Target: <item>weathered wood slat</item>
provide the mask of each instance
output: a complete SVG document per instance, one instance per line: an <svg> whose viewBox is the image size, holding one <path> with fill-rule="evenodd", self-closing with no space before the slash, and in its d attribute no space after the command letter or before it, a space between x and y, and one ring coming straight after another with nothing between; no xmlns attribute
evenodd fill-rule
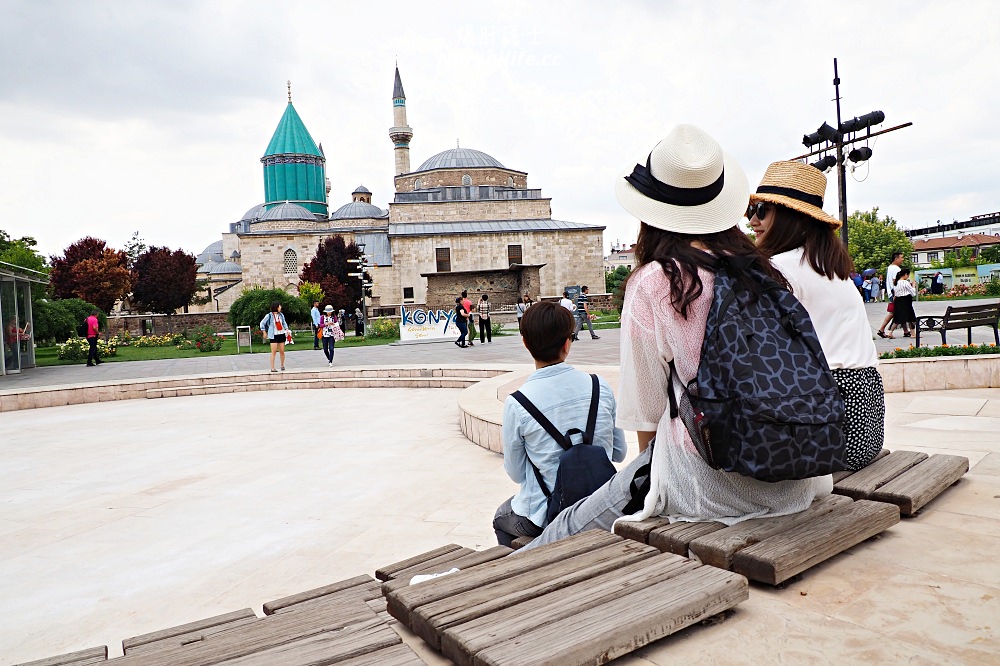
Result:
<svg viewBox="0 0 1000 666"><path fill-rule="evenodd" d="M836 484L845 478L857 472L853 470L847 470L845 471L836 472L832 474L833 483ZM876 455L869 464L868 466L890 454L890 450L883 448Z"/></svg>
<svg viewBox="0 0 1000 666"><path fill-rule="evenodd" d="M362 575L333 583L329 585L288 596L265 603L263 607L265 615L270 615L281 609L314 599L339 593L350 590L362 591L369 584L376 581L370 576Z"/></svg>
<svg viewBox="0 0 1000 666"><path fill-rule="evenodd" d="M676 522L663 527L652 530L648 536L648 544L664 552L668 552L683 556L687 556L690 542L697 538L725 528L725 524L714 522Z"/></svg>
<svg viewBox="0 0 1000 666"><path fill-rule="evenodd" d="M107 646L95 647L20 664L19 666L87 666L100 663L107 661Z"/></svg>
<svg viewBox="0 0 1000 666"><path fill-rule="evenodd" d="M658 555L658 551L650 546L632 541L623 541L548 565L424 605L411 611L410 628L435 649L440 649L440 633L450 627L600 575Z"/></svg>
<svg viewBox="0 0 1000 666"><path fill-rule="evenodd" d="M585 610L602 605L625 594L628 590L669 580L695 570L702 566L690 560L671 554L661 554L650 559L635 563L576 584L446 629L441 638L441 652L461 666L471 666L475 654L492 646L517 637L541 625L572 617Z"/></svg>
<svg viewBox="0 0 1000 666"><path fill-rule="evenodd" d="M284 606L274 610L273 614L296 612L309 607L318 603L336 603L340 600L349 603L354 600L359 600L367 603L373 600L382 599L381 585L378 581L372 579L360 585L319 597L304 600L294 604Z"/></svg>
<svg viewBox="0 0 1000 666"><path fill-rule="evenodd" d="M835 507L852 503L850 498L840 495L829 495L813 502L809 508L799 513L777 517L770 517L748 520L694 539L689 544L689 551L704 564L724 569L731 569L733 555L740 550L772 536L780 534L798 525L810 522L832 511Z"/></svg>
<svg viewBox="0 0 1000 666"><path fill-rule="evenodd" d="M910 516L940 494L963 476L969 469L969 461L966 457L938 454L930 457L884 485L871 495L871 500L891 503L899 506L903 515Z"/></svg>
<svg viewBox="0 0 1000 666"><path fill-rule="evenodd" d="M619 521L614 524L614 533L625 538L641 542L642 543L648 543L648 534L655 529L670 525L669 519L661 517L655 517L637 521Z"/></svg>
<svg viewBox="0 0 1000 666"><path fill-rule="evenodd" d="M178 647L201 640L206 637L231 628L258 621L257 615L249 608L241 610L129 638L122 641L123 649L125 654L131 654L170 647Z"/></svg>
<svg viewBox="0 0 1000 666"><path fill-rule="evenodd" d="M399 572L413 567L451 552L462 549L462 546L455 544L449 544L439 548L411 557L396 563L379 568L376 572L376 579L383 581L390 580Z"/></svg>
<svg viewBox="0 0 1000 666"><path fill-rule="evenodd" d="M503 546L496 546L485 550L475 552L450 562L444 570L448 570L453 567L465 570L499 559L513 552L511 548ZM433 570L429 569L413 570L409 576L399 576L382 584L382 593L385 594L397 588L408 586L413 575L435 573L442 571L442 569Z"/></svg>
<svg viewBox="0 0 1000 666"><path fill-rule="evenodd" d="M446 554L426 561L414 566L394 572L389 581L401 578L408 581L414 575L423 571L437 572L446 571L454 567L453 562L466 556L475 554L475 550L464 547Z"/></svg>
<svg viewBox="0 0 1000 666"><path fill-rule="evenodd" d="M541 626L513 639L480 651L473 662L477 666L520 666L527 664L542 666L579 666L604 663L673 633L689 625L733 607L748 598L748 584L745 578L713 567L701 567L666 582L637 586L627 593L602 605Z"/></svg>
<svg viewBox="0 0 1000 666"><path fill-rule="evenodd" d="M235 628L190 645L125 656L115 661L115 666L202 666L206 664L215 664L260 652L271 648L314 635L374 619L374 612L361 600L339 600L329 604L318 600L297 612L273 614L248 625Z"/></svg>
<svg viewBox="0 0 1000 666"><path fill-rule="evenodd" d="M343 660L357 657L403 643L400 636L383 622L376 620L370 620L347 626L338 630L324 632L286 643L237 658L219 662L219 666L315 666L338 663Z"/></svg>
<svg viewBox="0 0 1000 666"><path fill-rule="evenodd" d="M338 666L427 666L425 662L405 643L401 644L338 662Z"/></svg>
<svg viewBox="0 0 1000 666"><path fill-rule="evenodd" d="M834 493L845 495L854 499L867 499L871 493L912 467L918 464L927 458L927 454L909 451L895 451L887 456L854 473L834 485Z"/></svg>
<svg viewBox="0 0 1000 666"><path fill-rule="evenodd" d="M591 530L581 534L533 549L523 554L517 554L487 563L471 569L422 583L394 590L387 595L388 609L391 615L410 627L409 617L412 610L426 604L497 580L501 580L542 566L616 542L620 542L622 538L602 530Z"/></svg>
<svg viewBox="0 0 1000 666"><path fill-rule="evenodd" d="M899 510L895 505L863 500L859 500L850 504L842 505L821 517L746 547L733 555L732 570L759 582L775 585L883 531L899 522Z"/></svg>

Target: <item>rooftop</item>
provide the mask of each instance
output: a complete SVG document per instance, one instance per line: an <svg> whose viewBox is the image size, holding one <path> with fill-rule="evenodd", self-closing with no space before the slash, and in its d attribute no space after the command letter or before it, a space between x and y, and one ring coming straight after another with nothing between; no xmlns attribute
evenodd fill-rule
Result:
<svg viewBox="0 0 1000 666"><path fill-rule="evenodd" d="M290 154L308 155L322 157L322 153L306 128L290 100L265 151L264 156Z"/></svg>
<svg viewBox="0 0 1000 666"><path fill-rule="evenodd" d="M471 168L484 167L505 168L498 160L487 154L477 150L466 148L453 148L439 153L424 161L416 171L424 171L436 169L455 168Z"/></svg>
<svg viewBox="0 0 1000 666"><path fill-rule="evenodd" d="M921 251L936 250L967 247L976 247L986 245L993 245L1000 244L1000 237L984 234L969 234L960 236L950 236L942 238L920 239L913 241L913 247L914 251Z"/></svg>

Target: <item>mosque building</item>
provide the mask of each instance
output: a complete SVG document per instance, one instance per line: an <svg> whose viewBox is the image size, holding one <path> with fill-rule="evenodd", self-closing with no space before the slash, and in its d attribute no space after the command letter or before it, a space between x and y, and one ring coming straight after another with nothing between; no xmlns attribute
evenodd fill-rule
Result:
<svg viewBox="0 0 1000 666"><path fill-rule="evenodd" d="M265 201L249 209L221 238L198 255L199 277L207 283L209 303L189 311L226 311L245 288L258 285L297 293L298 276L324 239L340 234L347 243L364 243L373 284L368 316L399 314L399 305L446 307L457 292L490 293L493 302L515 301L519 291L529 291L533 298L559 295L567 285L603 285L603 226L552 219L551 200L540 189L528 187L526 172L506 167L492 155L460 146L435 154L411 171L409 145L414 132L407 124L405 94L397 66L393 90L393 126L388 131L394 147L394 198L386 211L372 204L372 192L361 184L352 191L350 201L330 212L330 188L322 145L315 142L292 104L290 89L287 105L262 159Z"/></svg>

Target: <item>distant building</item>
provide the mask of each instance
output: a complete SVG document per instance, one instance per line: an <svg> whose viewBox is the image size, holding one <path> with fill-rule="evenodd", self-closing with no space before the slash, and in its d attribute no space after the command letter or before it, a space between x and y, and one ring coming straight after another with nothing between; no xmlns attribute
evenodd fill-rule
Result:
<svg viewBox="0 0 1000 666"><path fill-rule="evenodd" d="M398 313L398 305L427 305L429 274L454 273L454 288L466 288L471 293L511 294L511 304L520 289L530 291L533 298L556 295L569 285L602 284L603 226L552 219L551 200L540 189L528 187L526 172L507 167L491 155L459 146L433 155L411 172L409 146L414 131L407 124L405 95L397 67L393 86L393 125L389 131L394 153L394 198L385 211L372 203L372 192L362 185L353 190L350 201L329 213L325 152L312 138L290 100L263 157L266 200L250 209L222 238L199 255L199 278L206 281L212 302L199 309L226 311L245 287L260 285L296 293L301 270L315 255L319 242L338 234L347 242L364 243L373 282L369 314Z"/></svg>
<svg viewBox="0 0 1000 666"><path fill-rule="evenodd" d="M973 234L979 234L1000 237L1000 212L972 216L969 220L960 222L943 223L939 221L934 225L918 228L905 230L906 235L912 240L965 236Z"/></svg>
<svg viewBox="0 0 1000 666"><path fill-rule="evenodd" d="M1000 245L1000 236L981 234L962 235L933 238L922 238L913 240L913 252L911 256L911 264L917 268L924 268L931 267L932 263L938 261L944 261L948 253L957 253L963 248L971 248L973 258L977 257L981 249L989 246Z"/></svg>
<svg viewBox="0 0 1000 666"><path fill-rule="evenodd" d="M606 274L614 271L620 266L624 266L631 271L635 266L635 243L628 247L615 245L611 249L611 253L604 257L604 268Z"/></svg>

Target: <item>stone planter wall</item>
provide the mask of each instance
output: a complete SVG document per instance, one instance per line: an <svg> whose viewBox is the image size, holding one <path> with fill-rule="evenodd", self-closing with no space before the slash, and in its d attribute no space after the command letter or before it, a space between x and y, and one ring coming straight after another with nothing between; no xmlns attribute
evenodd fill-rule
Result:
<svg viewBox="0 0 1000 666"><path fill-rule="evenodd" d="M911 359L893 359L880 361L879 369L887 393L978 388L1000 388L1000 355L975 355L971 356L939 357Z"/></svg>

